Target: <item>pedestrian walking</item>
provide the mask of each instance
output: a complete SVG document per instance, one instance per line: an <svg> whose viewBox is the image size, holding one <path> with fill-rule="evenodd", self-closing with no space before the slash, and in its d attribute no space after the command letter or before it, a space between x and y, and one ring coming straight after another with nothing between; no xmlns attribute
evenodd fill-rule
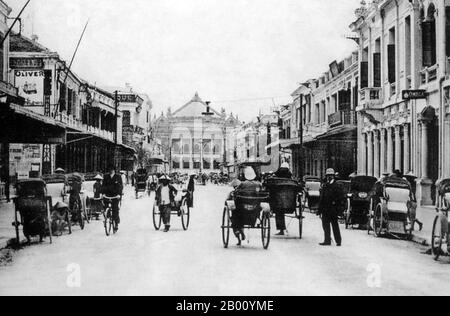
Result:
<svg viewBox="0 0 450 316"><path fill-rule="evenodd" d="M333 230L334 236L336 244L339 248L342 244L342 239L338 220L338 216L343 206L344 194L342 188L337 183L335 178L336 172L332 169L328 169L326 172L326 181L323 185L321 190L318 215L320 215L322 219L322 224L324 232L324 242L319 245L324 246L331 246L332 242L331 235L331 227Z"/></svg>
<svg viewBox="0 0 450 316"><path fill-rule="evenodd" d="M187 190L189 194L188 197L188 204L189 208L193 208L194 206L194 200L195 184L195 180L196 176L195 175L191 175L189 179Z"/></svg>
<svg viewBox="0 0 450 316"><path fill-rule="evenodd" d="M170 226L172 208L174 207L175 203L175 197L177 196L178 192L173 185L170 184L172 180L165 175L159 179L160 185L156 192L156 202L159 208L162 219L165 226L164 232L169 232L171 225Z"/></svg>

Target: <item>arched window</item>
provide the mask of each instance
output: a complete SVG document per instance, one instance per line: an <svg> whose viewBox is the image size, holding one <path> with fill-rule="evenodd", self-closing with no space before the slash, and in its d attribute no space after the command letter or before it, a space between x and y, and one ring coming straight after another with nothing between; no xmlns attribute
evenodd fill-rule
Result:
<svg viewBox="0 0 450 316"><path fill-rule="evenodd" d="M430 67L435 65L437 61L436 48L436 22L435 17L436 9L434 4L430 4L426 13L422 22L422 40L423 62L423 67ZM422 13L425 15L425 12Z"/></svg>
<svg viewBox="0 0 450 316"><path fill-rule="evenodd" d="M184 144L183 149L183 154L186 155L190 155L191 153L190 149L190 145L188 144Z"/></svg>

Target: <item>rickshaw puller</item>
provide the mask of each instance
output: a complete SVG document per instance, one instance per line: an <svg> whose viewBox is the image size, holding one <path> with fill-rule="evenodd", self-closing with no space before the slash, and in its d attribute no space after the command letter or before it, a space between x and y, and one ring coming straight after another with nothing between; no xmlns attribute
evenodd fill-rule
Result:
<svg viewBox="0 0 450 316"><path fill-rule="evenodd" d="M161 183L156 192L156 202L159 208L162 219L165 226L164 232L169 232L170 228L171 212L173 206L175 202L175 197L177 196L178 192L175 187L171 185L171 180L168 176L163 176L159 179L160 183Z"/></svg>
<svg viewBox="0 0 450 316"><path fill-rule="evenodd" d="M286 221L285 214L282 212L275 211L277 231L278 229L279 233L276 235L279 236L284 236L287 228L286 227ZM274 175L277 178L288 179L292 179L292 172L290 171L290 167L288 163L286 162L281 165L281 166L278 170Z"/></svg>

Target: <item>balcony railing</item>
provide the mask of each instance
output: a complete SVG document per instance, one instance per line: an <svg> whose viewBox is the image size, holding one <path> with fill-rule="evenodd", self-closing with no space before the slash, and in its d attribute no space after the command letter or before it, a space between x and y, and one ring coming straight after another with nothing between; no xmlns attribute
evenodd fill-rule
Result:
<svg viewBox="0 0 450 316"><path fill-rule="evenodd" d="M382 88L378 87L373 87L371 88L364 88L360 90L360 99L362 104L367 106L374 105L380 105L382 102Z"/></svg>
<svg viewBox="0 0 450 316"><path fill-rule="evenodd" d="M435 66L424 68L421 72L421 83L423 84L427 84L433 81L437 80L438 74L438 67L437 65L433 65Z"/></svg>
<svg viewBox="0 0 450 316"><path fill-rule="evenodd" d="M335 127L345 125L356 125L357 122L356 117L356 112L354 111L339 111L335 113L328 116L329 127Z"/></svg>
<svg viewBox="0 0 450 316"><path fill-rule="evenodd" d="M114 133L93 126L89 126L85 124L84 124L79 120L70 115L68 115L64 113L60 113L59 116L59 121L63 123L69 127L79 131L87 132L112 142L113 140L114 142Z"/></svg>

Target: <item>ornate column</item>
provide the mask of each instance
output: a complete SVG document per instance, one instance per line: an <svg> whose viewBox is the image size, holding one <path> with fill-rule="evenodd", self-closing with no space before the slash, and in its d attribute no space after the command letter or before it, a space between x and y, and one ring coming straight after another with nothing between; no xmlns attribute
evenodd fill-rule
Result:
<svg viewBox="0 0 450 316"><path fill-rule="evenodd" d="M401 132L400 128L402 128L398 125L394 127L395 135L395 169L397 170L401 170L402 168L402 158L401 153L402 155L401 138Z"/></svg>
<svg viewBox="0 0 450 316"><path fill-rule="evenodd" d="M380 132L380 176L384 174L386 171L386 131L385 129L381 129Z"/></svg>
<svg viewBox="0 0 450 316"><path fill-rule="evenodd" d="M368 135L368 155L367 153L368 159L368 165L367 172L369 176L373 176L374 172L374 151L373 136L373 132L369 132Z"/></svg>
<svg viewBox="0 0 450 316"><path fill-rule="evenodd" d="M422 159L421 164L421 171L422 179L424 180L429 179L428 168L429 153L428 148L428 124L430 124L426 121L422 121L421 124L422 128L421 143L421 155Z"/></svg>
<svg viewBox="0 0 450 316"><path fill-rule="evenodd" d="M394 155L393 150L393 141L392 128L388 128L387 131L387 164L385 172L390 174L391 173L394 171L393 159Z"/></svg>
<svg viewBox="0 0 450 316"><path fill-rule="evenodd" d="M425 119L426 120L421 120L421 152L421 169L420 192L419 196L421 200L421 205L432 205L431 192L432 182L429 178L429 173L428 169L429 163L429 144L428 140L429 134L429 127L430 121Z"/></svg>
<svg viewBox="0 0 450 316"><path fill-rule="evenodd" d="M362 133L361 136L361 159L360 157L361 165L361 173L365 175L367 174L367 135L366 133Z"/></svg>
<svg viewBox="0 0 450 316"><path fill-rule="evenodd" d="M403 128L404 134L404 174L408 174L411 170L411 154L410 135L410 128L409 123L405 124Z"/></svg>
<svg viewBox="0 0 450 316"><path fill-rule="evenodd" d="M380 144L379 133L380 132L376 131L374 133L374 176L378 178L380 177Z"/></svg>

